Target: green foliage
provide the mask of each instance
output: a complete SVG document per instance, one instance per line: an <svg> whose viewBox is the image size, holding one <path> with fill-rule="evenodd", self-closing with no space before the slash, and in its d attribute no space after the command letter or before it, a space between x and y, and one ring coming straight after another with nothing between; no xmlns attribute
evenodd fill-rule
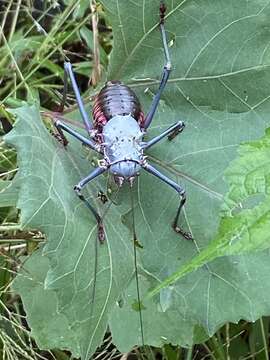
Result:
<svg viewBox="0 0 270 360"><path fill-rule="evenodd" d="M89 77L91 71L92 63L91 48L88 48L88 54L85 54L83 43L79 30L83 28L86 24L90 23L91 15L89 11L89 2L85 1L83 6L78 6L78 0L73 0L68 2L67 6L62 11L59 3L55 1L49 2L40 2L40 8L33 8L30 4L13 7L11 3L1 25L5 31L1 32L0 39L2 42L0 49L2 56L0 63L0 74L5 84L0 88L1 104L5 103L12 106L21 104L21 100L27 100L32 102L40 98L43 105L50 107L55 106L59 99L59 95L58 90L62 89L63 71L62 63L65 59L69 58L80 67L80 62L85 63L86 58L88 61L85 71ZM76 48L79 42L82 49L79 54ZM18 32L14 29L19 25ZM38 7L38 1L34 4ZM10 24L7 19L12 20ZM8 14L9 9L12 15Z"/></svg>
<svg viewBox="0 0 270 360"><path fill-rule="evenodd" d="M79 10L78 1L73 0L65 7L60 7L57 1L37 1L1 2L1 23L0 46L2 56L0 62L1 87L0 91L1 103L14 107L22 105L24 100L39 102L44 107L54 109L59 103L59 96L58 89L62 90L64 55L68 56L75 65L75 71L83 67L85 77L80 77L81 85L87 84L92 66L92 48L85 41L79 30L88 28L91 23L91 15L89 9L89 1L85 1L85 6ZM13 177L17 170L15 150L9 147L5 147L1 139L0 148L0 219L1 223L0 230L0 351L0 359L35 359L40 356L61 359L67 359L68 355L56 350L53 354L39 351L30 336L30 332L26 327L23 310L18 297L10 288L11 281L19 267L21 255L30 254L43 236L40 232L31 230L19 231L17 205L19 186L18 177L12 182ZM0 106L1 120L6 118L12 120L4 107ZM103 53L102 65L106 65L107 59Z"/></svg>
<svg viewBox="0 0 270 360"><path fill-rule="evenodd" d="M23 299L24 307L28 315L28 322L32 330L32 335L40 348L50 349L55 348L68 349L73 349L74 356L78 357L80 353L78 343L78 335L75 328L69 325L67 318L62 314L58 310L57 298L55 292L50 290L44 291L44 285L45 277L49 269L49 262L47 258L42 256L42 252L39 250L32 255L20 274L16 279L13 288L23 294Z"/></svg>
<svg viewBox="0 0 270 360"><path fill-rule="evenodd" d="M178 199L170 188L143 172L134 187L136 232L142 248L138 248L141 293L143 297L143 318L145 342L156 347L171 342L165 349L169 359L178 356L172 345L191 346L211 338L205 345L218 358L239 358L239 352L260 351L263 347L267 349L264 325L261 320L255 324L248 344L239 337L236 328L213 335L226 322L237 322L241 319L253 321L270 312L269 251L268 229L269 217L269 130L264 134L268 123L269 105L268 19L270 10L267 0L257 2L209 1L199 2L182 0L168 4L166 24L173 64L173 70L157 114L147 137L151 138L179 119L185 120L186 130L172 142L164 141L150 150L149 158L159 169L186 187L188 201L180 223L194 235L194 242L187 242L172 231L170 225L178 204ZM95 221L73 193L72 187L93 168L80 145L72 139L66 151L50 135L41 122L37 108L25 105L14 112L17 117L15 128L5 139L18 150L19 171L13 183L15 196L7 206L13 205L19 191L17 207L21 209L20 224L21 229L38 229L46 235L46 245L30 257L15 281L15 289L21 294L35 340L42 349L57 347L70 350L75 355L87 360L101 342L109 323L114 342L121 351L127 351L141 342L138 312L134 310L136 302L130 222L130 195L126 188L118 194L113 193L114 203L109 209L97 197L98 191L107 192L108 182L104 176L87 188L86 194L105 217L107 239L103 246L96 243ZM158 1L140 2L103 0L114 32L114 43L108 79L122 79L132 86L147 110L157 89L164 59L158 27ZM28 81L35 73L41 84L45 82L32 65L42 66L54 76L61 73L61 67L50 60L56 43L61 45L65 35L57 33L64 23L60 18L55 24L34 57L17 86L35 89ZM72 17L71 32L84 22L81 7ZM96 249L98 253L98 269L96 295L93 305L92 299ZM223 346L224 339L230 344L230 336L236 336L238 343L232 346L231 354L226 353ZM26 51L10 45L20 67L20 56ZM77 73L85 74L88 63L80 62ZM74 9L75 2L67 1L65 16ZM80 34L85 40L90 33L84 27ZM259 328L263 334L256 339L254 331ZM87 156L95 163L94 153ZM8 199L4 191L0 199ZM29 38L29 43L38 39ZM56 95L48 93L54 100Z"/></svg>
<svg viewBox="0 0 270 360"><path fill-rule="evenodd" d="M266 134L263 138L257 141L241 144L239 148L239 157L233 161L225 173L225 178L230 186L229 193L226 194L223 214L217 235L207 248L200 252L200 254L167 279L151 292L152 295L158 292L162 288L171 284L190 272L217 257L228 255L236 255L253 251L257 251L268 249L270 244L269 234L270 212L269 183L270 165L270 129L267 129Z"/></svg>
<svg viewBox="0 0 270 360"><path fill-rule="evenodd" d="M76 336L76 341L69 342L69 348L74 354L78 354L78 347L83 357L88 357L102 341L108 322L108 315L133 275L132 248L128 241L129 235L124 226L119 223L120 213L116 207L111 207L106 217L107 243L99 249L99 274L97 278L96 296L99 300L94 306L96 311L91 319L91 301L94 270L96 233L95 220L73 192L73 186L86 174L90 171L89 163L82 157L81 146L78 142L71 143L68 152L50 135L41 122L37 108L26 106L15 111L18 118L13 131L6 136L6 141L16 147L19 155L19 171L15 179L20 186L20 195L17 206L21 209L20 223L22 228L40 229L46 236L47 241L43 253L50 261L51 268L45 279L45 289L55 290L58 297L58 313L65 317ZM47 338L39 334L39 343L42 348L50 348L51 342L56 340L52 332ZM29 294L29 287L26 292L24 290L29 282L21 288L19 276L16 287L22 295L25 302L24 294ZM98 187L92 187L89 194L93 203L98 191ZM36 256L35 265L30 268L37 267L41 260ZM104 188L106 178L98 185ZM47 309L44 320L48 321ZM39 303L38 299L34 302Z"/></svg>

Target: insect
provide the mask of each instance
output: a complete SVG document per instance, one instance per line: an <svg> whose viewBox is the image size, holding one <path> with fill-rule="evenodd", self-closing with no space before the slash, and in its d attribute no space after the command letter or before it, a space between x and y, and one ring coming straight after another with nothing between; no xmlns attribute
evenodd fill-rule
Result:
<svg viewBox="0 0 270 360"><path fill-rule="evenodd" d="M166 62L164 66L158 91L155 95L148 113L144 116L139 100L131 88L118 81L109 81L101 90L95 99L92 113L94 121L91 121L84 107L70 61L64 63L64 89L61 107L62 111L66 100L68 79L69 76L74 91L82 119L89 138L83 136L64 123L60 119L56 119L55 125L64 145L67 145L67 140L64 135L64 131L75 137L85 145L102 155L103 159L99 161L99 166L79 182L74 188L77 195L86 205L94 215L98 225L98 237L101 243L105 241L105 233L102 219L97 211L82 193L82 189L93 180L107 171L112 174L116 183L120 187L127 182L131 187L141 170L146 171L172 187L179 194L179 205L172 225L174 230L188 239L192 238L190 233L184 231L178 224L180 213L186 201L186 197L184 188L163 174L148 162L144 152L167 136L170 141L184 130L185 124L181 121L176 122L159 135L146 142L143 139L153 119L163 91L167 83L171 70L171 64L164 24L166 8L165 4L160 2L160 19L159 23Z"/></svg>

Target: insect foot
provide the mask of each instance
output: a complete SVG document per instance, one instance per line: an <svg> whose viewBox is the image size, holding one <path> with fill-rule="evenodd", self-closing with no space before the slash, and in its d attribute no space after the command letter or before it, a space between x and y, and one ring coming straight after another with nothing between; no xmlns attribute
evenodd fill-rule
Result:
<svg viewBox="0 0 270 360"><path fill-rule="evenodd" d="M191 233L189 232L184 231L184 230L177 225L176 226L174 222L172 225L172 226L175 232L181 235L186 239L189 240L193 240L193 237Z"/></svg>
<svg viewBox="0 0 270 360"><path fill-rule="evenodd" d="M63 132L58 126L58 120L54 121L53 119L53 124L55 131L51 130L50 132L56 139L59 142L65 147L68 145L68 141Z"/></svg>
<svg viewBox="0 0 270 360"><path fill-rule="evenodd" d="M65 147L68 145L68 140L64 137L63 137L58 133L51 131L50 130L51 135L60 143Z"/></svg>
<svg viewBox="0 0 270 360"><path fill-rule="evenodd" d="M162 0L160 3L160 24L164 24L165 13L166 11L166 6L164 2Z"/></svg>
<svg viewBox="0 0 270 360"><path fill-rule="evenodd" d="M180 203L177 212L176 216L172 225L173 228L175 232L181 234L185 239L189 240L193 240L191 233L184 231L179 225L178 227L178 222L181 211L186 201L186 196L184 188L179 191L180 199Z"/></svg>
<svg viewBox="0 0 270 360"><path fill-rule="evenodd" d="M186 125L182 122L179 122L179 126L169 135L168 136L168 140L171 141L179 134L184 130L185 126Z"/></svg>
<svg viewBox="0 0 270 360"><path fill-rule="evenodd" d="M98 223L98 238L100 242L100 243L104 243L105 239L105 235L104 226L102 222Z"/></svg>

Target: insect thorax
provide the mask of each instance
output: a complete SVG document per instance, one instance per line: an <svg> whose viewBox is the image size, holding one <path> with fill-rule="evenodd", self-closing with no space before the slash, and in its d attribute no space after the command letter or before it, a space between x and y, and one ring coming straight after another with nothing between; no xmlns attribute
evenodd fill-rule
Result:
<svg viewBox="0 0 270 360"><path fill-rule="evenodd" d="M104 158L109 166L109 171L115 175L127 178L137 175L140 169L143 159L142 140L143 134L137 121L130 115L119 115L112 117L103 128L103 137L104 141L103 145L104 149Z"/></svg>

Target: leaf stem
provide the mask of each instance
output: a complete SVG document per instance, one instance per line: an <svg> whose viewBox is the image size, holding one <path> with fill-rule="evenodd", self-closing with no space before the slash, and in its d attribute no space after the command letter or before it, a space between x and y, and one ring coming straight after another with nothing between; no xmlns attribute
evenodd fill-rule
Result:
<svg viewBox="0 0 270 360"><path fill-rule="evenodd" d="M268 347L266 339L266 337L264 325L263 319L262 317L258 320L260 321L260 325L262 334L263 344L264 344L265 358L267 360L269 360L269 356Z"/></svg>

